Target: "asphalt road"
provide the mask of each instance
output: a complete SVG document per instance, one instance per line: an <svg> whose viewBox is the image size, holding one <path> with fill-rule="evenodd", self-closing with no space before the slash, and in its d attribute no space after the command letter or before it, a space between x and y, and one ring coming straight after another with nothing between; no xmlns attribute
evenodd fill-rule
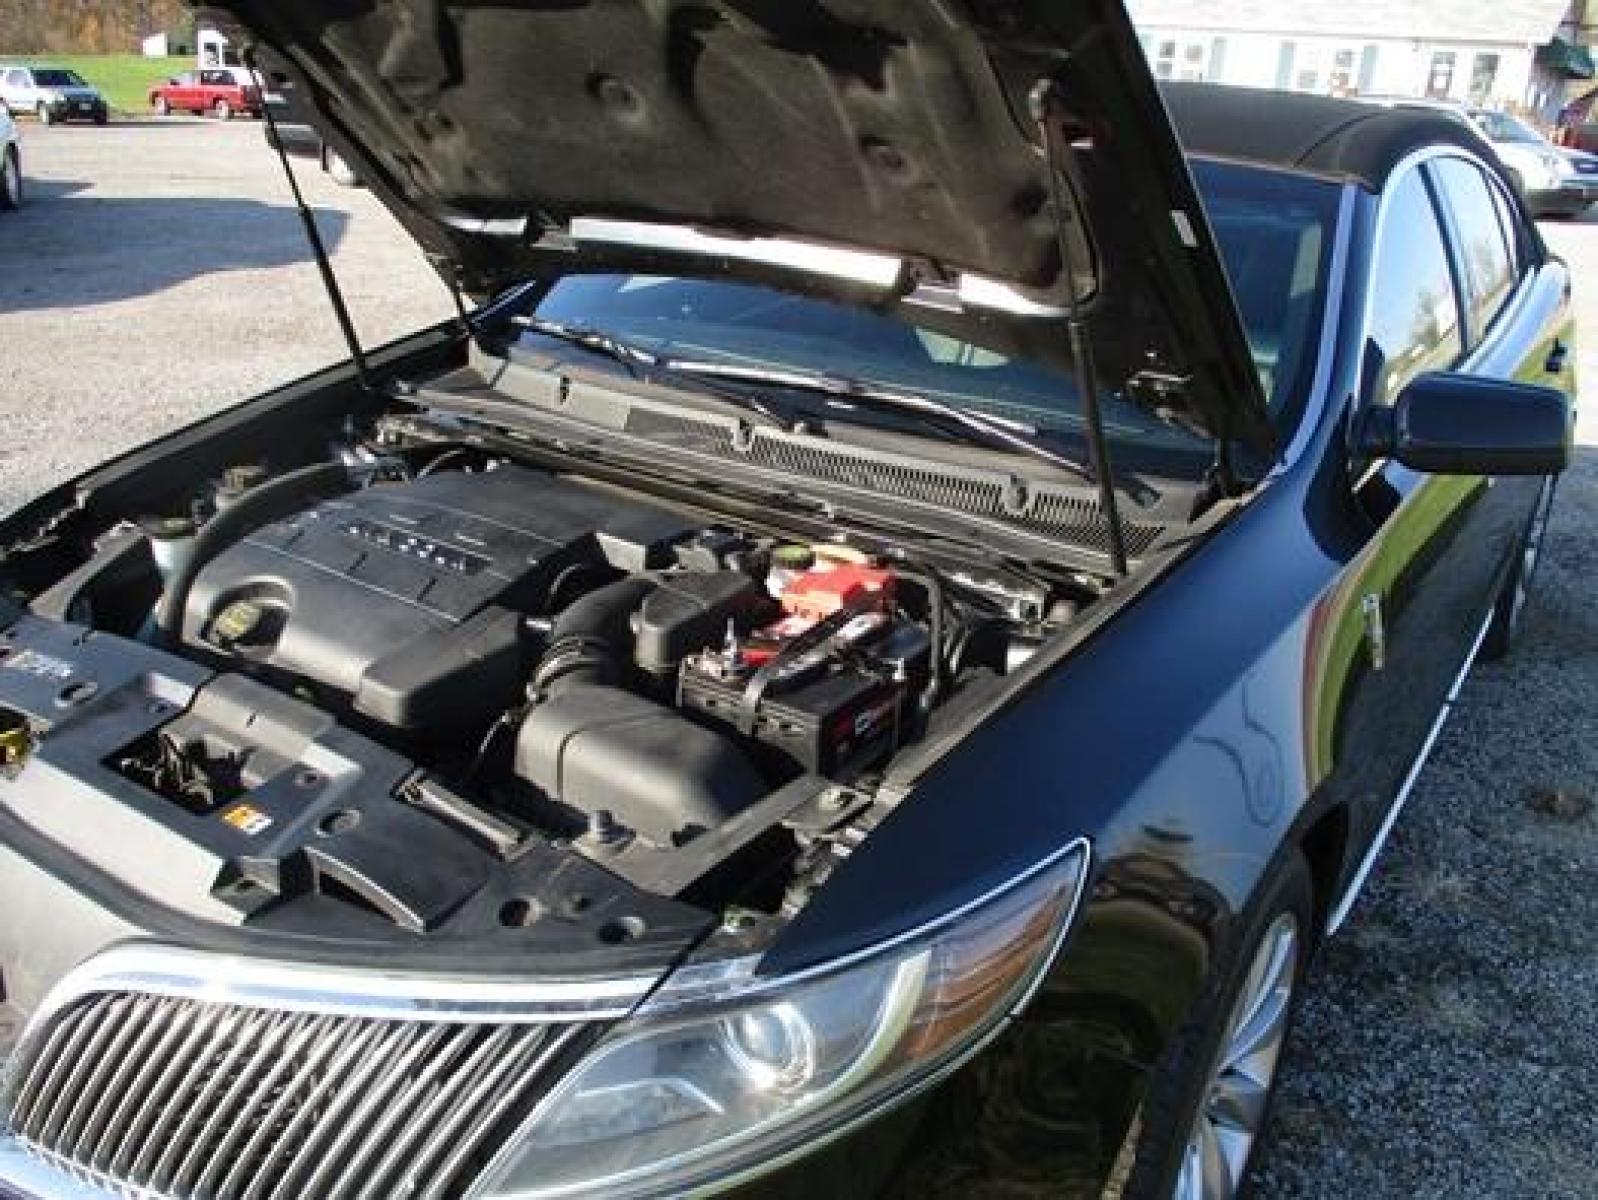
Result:
<svg viewBox="0 0 1598 1200"><path fill-rule="evenodd" d="M1320 958L1289 1051L1278 1117L1257 1184L1272 1198L1598 1197L1598 821L1589 802L1598 792L1598 594L1598 402L1581 426L1579 462L1562 483L1525 642L1507 662L1477 669L1349 926ZM0 220L0 509L97 460L345 355L280 174L255 123L174 122L24 131L27 208ZM307 170L303 176L364 339L373 345L449 312L445 290L376 201ZM1598 388L1598 223L1549 225L1546 237L1574 265L1582 311L1581 372Z"/></svg>

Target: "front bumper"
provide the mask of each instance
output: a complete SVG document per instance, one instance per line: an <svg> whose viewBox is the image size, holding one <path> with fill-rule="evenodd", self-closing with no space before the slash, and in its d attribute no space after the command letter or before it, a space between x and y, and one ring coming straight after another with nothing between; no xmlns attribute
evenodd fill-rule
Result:
<svg viewBox="0 0 1598 1200"><path fill-rule="evenodd" d="M110 111L105 100L80 100L68 98L48 103L47 107L53 120L60 121L99 121L108 117Z"/></svg>

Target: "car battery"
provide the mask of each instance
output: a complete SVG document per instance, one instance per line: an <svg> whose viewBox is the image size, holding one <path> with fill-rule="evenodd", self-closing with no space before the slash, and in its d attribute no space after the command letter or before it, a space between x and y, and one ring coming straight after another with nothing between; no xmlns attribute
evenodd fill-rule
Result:
<svg viewBox="0 0 1598 1200"><path fill-rule="evenodd" d="M832 663L819 673L806 672L804 678L789 686L768 688L755 699L751 724L746 707L748 676L702 669L697 657L684 661L679 684L680 708L744 730L759 744L786 757L808 772L833 777L848 776L879 762L897 748L906 681L882 677L851 663Z"/></svg>

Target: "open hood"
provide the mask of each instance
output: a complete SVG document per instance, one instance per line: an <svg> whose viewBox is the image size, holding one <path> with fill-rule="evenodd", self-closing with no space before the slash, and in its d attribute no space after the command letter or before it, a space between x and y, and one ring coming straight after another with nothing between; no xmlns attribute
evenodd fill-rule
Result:
<svg viewBox="0 0 1598 1200"><path fill-rule="evenodd" d="M697 255L696 269L763 280L797 271L810 291L830 288L804 244L848 250L836 293L880 303L921 291L997 308L1047 331L1034 339L1065 357L1065 332L1054 322L1073 295L1084 302L1103 384L1215 436L1269 448L1272 430L1218 253L1161 101L1119 0L234 0L210 7L232 18L295 79L314 120L455 283L481 296L533 275L631 263L642 268ZM1043 79L1054 81L1071 168L1061 172L1062 222L1056 223L1046 156L1027 99Z"/></svg>

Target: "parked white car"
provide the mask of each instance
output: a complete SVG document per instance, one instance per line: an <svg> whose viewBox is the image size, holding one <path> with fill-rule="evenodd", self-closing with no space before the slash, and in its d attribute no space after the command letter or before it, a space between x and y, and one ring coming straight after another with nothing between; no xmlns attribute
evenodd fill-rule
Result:
<svg viewBox="0 0 1598 1200"><path fill-rule="evenodd" d="M109 106L101 93L74 71L61 67L11 65L0 68L0 105L12 114L31 113L43 124L72 120L89 121L102 125L109 119Z"/></svg>
<svg viewBox="0 0 1598 1200"><path fill-rule="evenodd" d="M21 167L20 141L15 122L8 113L0 108L0 211L14 210L21 205L23 189Z"/></svg>

